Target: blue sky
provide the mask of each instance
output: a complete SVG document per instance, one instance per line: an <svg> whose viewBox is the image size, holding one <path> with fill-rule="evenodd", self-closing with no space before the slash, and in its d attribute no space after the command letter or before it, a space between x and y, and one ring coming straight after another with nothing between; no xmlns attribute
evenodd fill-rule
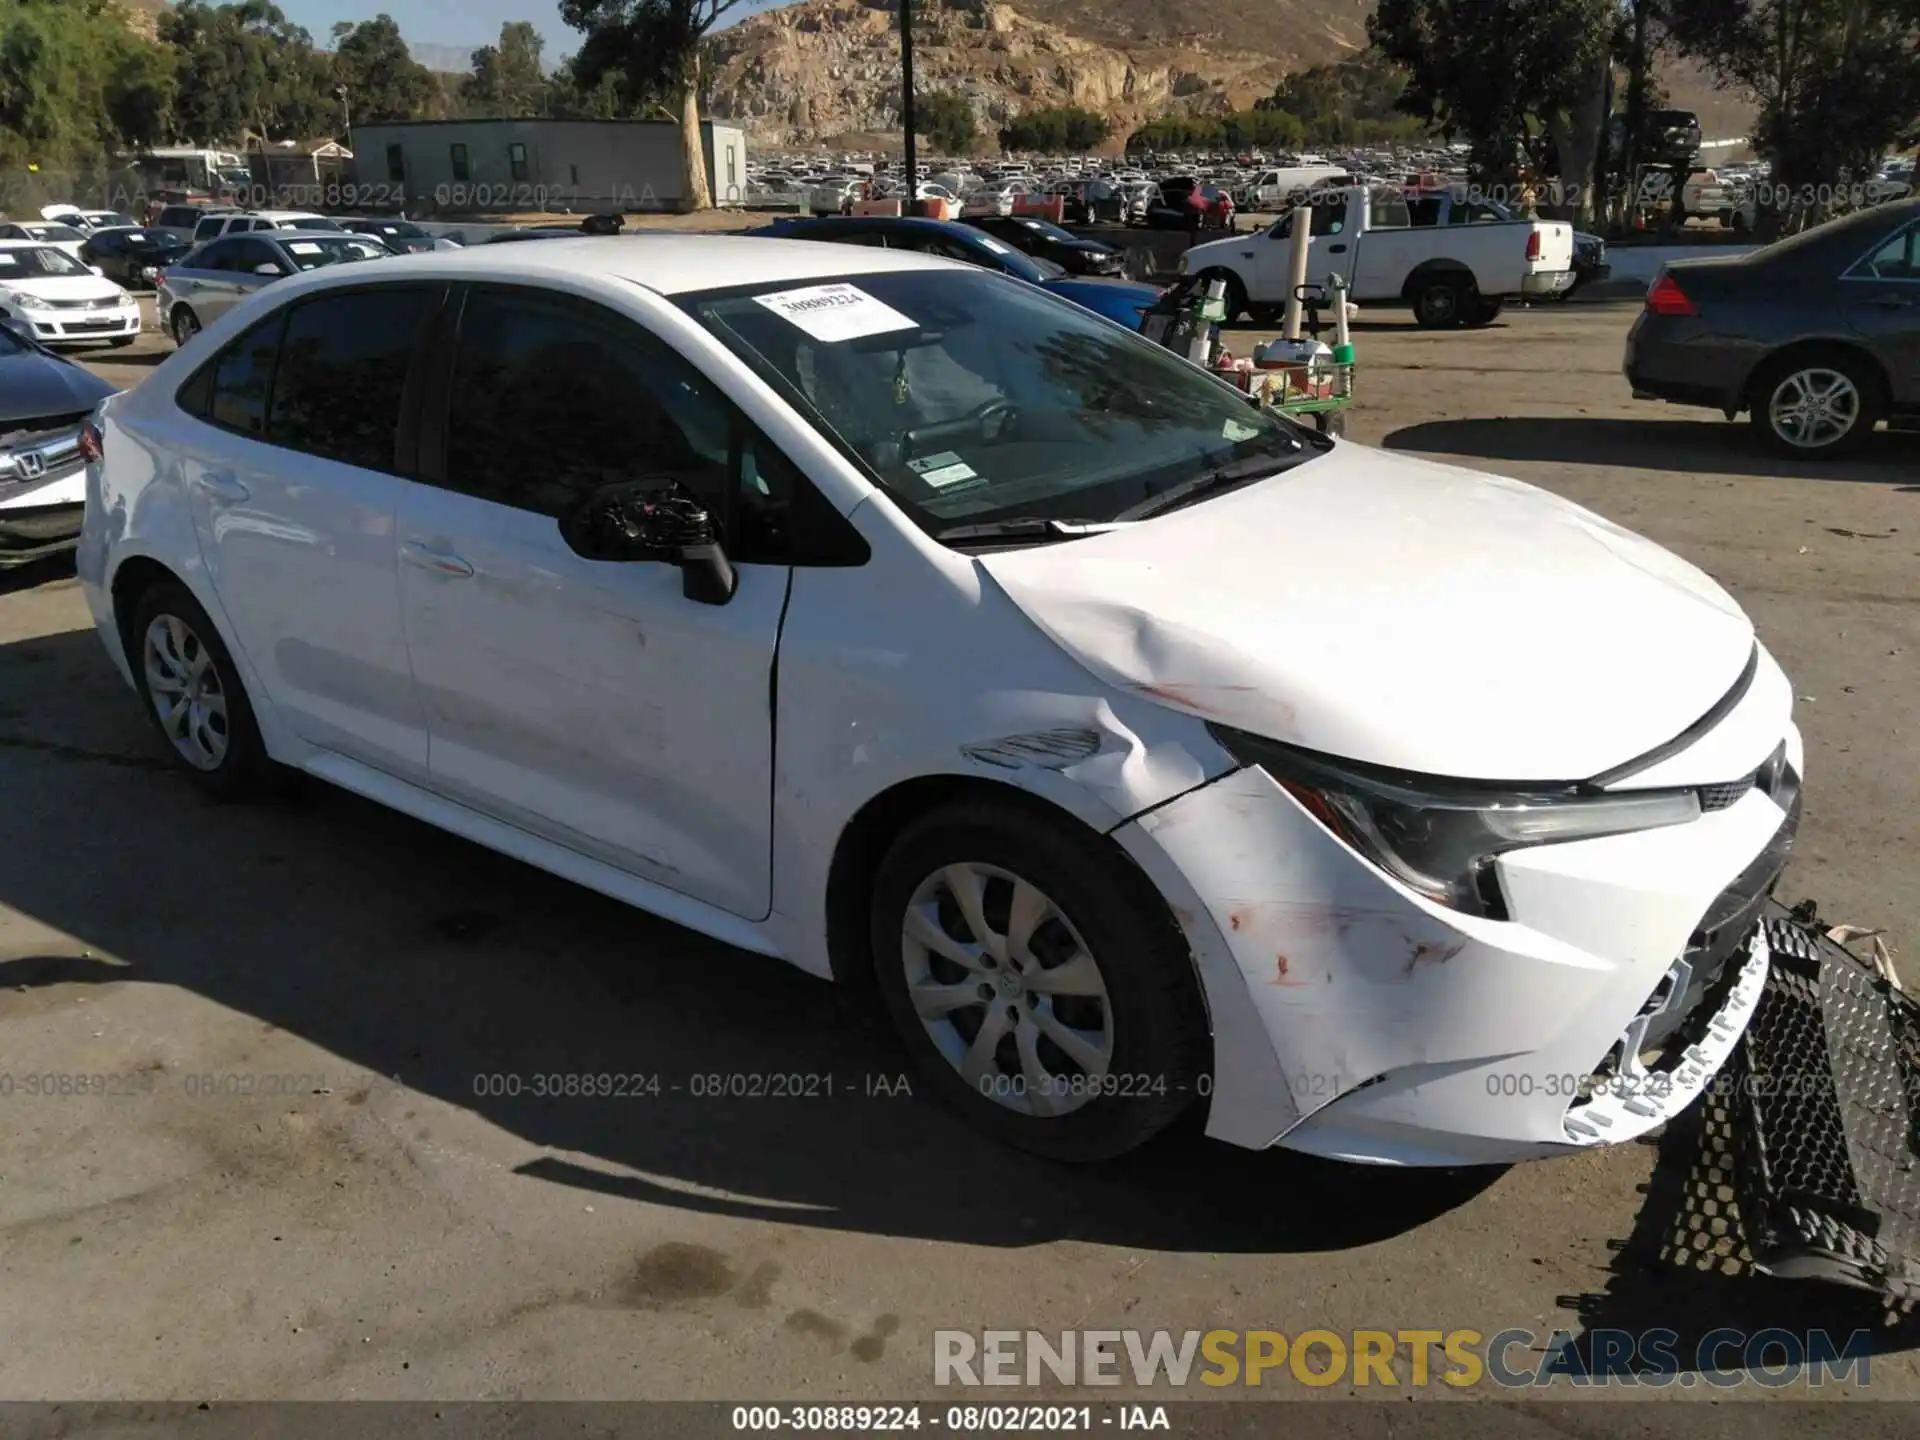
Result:
<svg viewBox="0 0 1920 1440"><path fill-rule="evenodd" d="M324 43L334 21L368 19L383 12L391 15L410 42L471 48L494 41L503 23L515 20L531 20L546 40L546 55L558 59L576 48L579 36L561 21L557 0L383 0L353 0L343 5L337 0L279 0L282 11ZM776 7L783 0L747 0L727 16L729 22L752 12Z"/></svg>

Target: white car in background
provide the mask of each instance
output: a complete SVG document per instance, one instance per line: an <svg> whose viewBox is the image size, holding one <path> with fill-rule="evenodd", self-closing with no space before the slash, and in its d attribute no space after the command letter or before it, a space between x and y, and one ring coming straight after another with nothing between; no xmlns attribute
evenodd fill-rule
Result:
<svg viewBox="0 0 1920 1440"><path fill-rule="evenodd" d="M0 223L0 241L25 242L50 246L67 254L77 262L81 260L81 254L86 238L83 232L66 223L45 221L16 221Z"/></svg>
<svg viewBox="0 0 1920 1440"><path fill-rule="evenodd" d="M1215 1138L1391 1165L1460 1164L1569 1153L1646 1134L1701 1095L1757 1007L1770 959L1758 917L1794 838L1802 756L1789 683L1732 597L1690 563L1534 486L1317 436L1168 350L1032 285L922 253L763 238L659 235L642 245L569 238L294 275L226 315L95 416L77 573L103 643L186 777L232 797L299 770L731 944L831 979L871 977L923 1082L991 1134L1057 1159L1096 1160L1140 1145L1197 1104Z"/></svg>
<svg viewBox="0 0 1920 1440"><path fill-rule="evenodd" d="M104 340L119 348L130 344L140 331L141 319L137 298L61 247L34 241L0 238L0 318L49 347Z"/></svg>
<svg viewBox="0 0 1920 1440"><path fill-rule="evenodd" d="M138 222L125 214L109 210L86 210L69 204L42 207L40 213L43 219L64 224L89 235L98 230L112 228L137 228Z"/></svg>

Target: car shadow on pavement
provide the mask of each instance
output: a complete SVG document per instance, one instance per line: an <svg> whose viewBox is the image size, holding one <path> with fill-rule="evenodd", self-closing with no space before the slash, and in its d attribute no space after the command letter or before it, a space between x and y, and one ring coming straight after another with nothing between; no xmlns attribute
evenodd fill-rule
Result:
<svg viewBox="0 0 1920 1440"><path fill-rule="evenodd" d="M1746 427L1719 420L1692 421L1571 416L1460 419L1423 422L1391 432L1382 442L1384 449L1485 460L1578 463L1682 472L1884 483L1910 481L1920 466L1920 433L1877 432L1857 455L1829 462L1802 461L1763 450Z"/></svg>
<svg viewBox="0 0 1920 1440"><path fill-rule="evenodd" d="M72 940L0 960L0 1014L100 984L173 986L320 1047L357 1079L353 1105L391 1081L477 1114L536 1148L518 1174L594 1193L694 1211L875 1234L1009 1247L1067 1239L1170 1251L1279 1253L1334 1250L1373 1243L1425 1224L1498 1182L1498 1168L1429 1172L1381 1186L1375 1173L1278 1151L1251 1153L1205 1140L1197 1113L1143 1151L1107 1165L1058 1167L983 1139L907 1082L902 1049L863 994L706 939L317 782L276 803L214 804L175 772L89 629L0 645L0 838L16 862L0 869L0 901ZM169 1039L151 1063L195 1073L239 1068L196 1035ZM611 1076L628 1097L535 1099L535 1076ZM222 1125L221 1106L172 1110L172 1124Z"/></svg>

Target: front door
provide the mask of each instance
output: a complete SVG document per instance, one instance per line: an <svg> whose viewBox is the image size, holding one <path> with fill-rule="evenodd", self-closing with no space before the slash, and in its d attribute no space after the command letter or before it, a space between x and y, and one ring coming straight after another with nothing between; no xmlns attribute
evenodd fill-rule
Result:
<svg viewBox="0 0 1920 1440"><path fill-rule="evenodd" d="M227 345L181 392L198 417L178 449L211 581L229 622L268 696L292 730L308 742L419 783L425 781L426 737L403 638L395 570L394 511L403 483L396 477L402 402L417 341L441 298L441 287L415 285L329 293L275 313Z"/></svg>
<svg viewBox="0 0 1920 1440"><path fill-rule="evenodd" d="M677 564L585 560L566 545L558 522L603 485L663 474L675 477L719 514L740 463L740 420L712 382L630 318L565 296L507 287L474 289L464 301L447 388L443 443L425 442L430 481L409 486L399 505L400 590L414 672L427 713L431 783L448 797L621 869L751 919L770 910L772 669L790 573L784 564L739 563L737 594L719 606L687 598Z"/></svg>

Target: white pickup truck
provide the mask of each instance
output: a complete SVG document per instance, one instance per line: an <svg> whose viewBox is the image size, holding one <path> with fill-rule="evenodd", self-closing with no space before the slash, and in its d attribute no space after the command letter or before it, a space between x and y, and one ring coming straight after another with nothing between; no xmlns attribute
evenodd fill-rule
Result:
<svg viewBox="0 0 1920 1440"><path fill-rule="evenodd" d="M1308 280L1320 285L1337 272L1348 282L1350 298L1362 305L1409 304L1420 327L1435 329L1490 324L1508 298L1558 295L1575 284L1573 228L1564 222L1519 221L1438 228L1414 226L1406 193L1398 187L1358 185L1315 189L1306 199L1311 212ZM1256 321L1270 321L1289 301L1292 217L1289 213L1265 231L1193 246L1182 255L1180 273L1224 279L1230 317L1248 311Z"/></svg>

